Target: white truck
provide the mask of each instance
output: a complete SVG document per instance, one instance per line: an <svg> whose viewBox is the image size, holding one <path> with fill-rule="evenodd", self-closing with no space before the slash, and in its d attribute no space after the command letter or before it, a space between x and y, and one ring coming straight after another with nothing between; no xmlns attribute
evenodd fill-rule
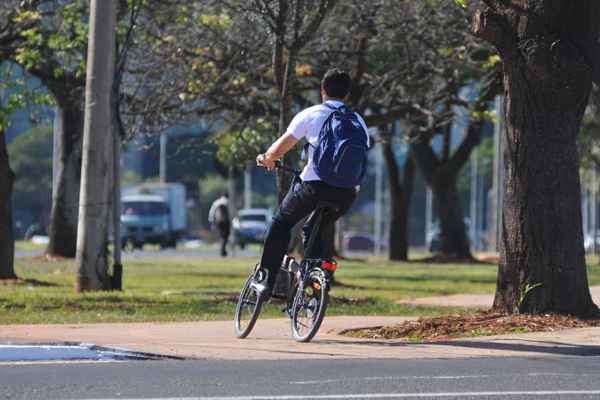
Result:
<svg viewBox="0 0 600 400"><path fill-rule="evenodd" d="M184 236L187 226L186 201L186 193L184 185L177 183L149 183L138 186L123 189L121 213L121 233L123 246L131 246L135 248L142 248L145 243L159 244L161 248L176 247L178 239Z"/></svg>

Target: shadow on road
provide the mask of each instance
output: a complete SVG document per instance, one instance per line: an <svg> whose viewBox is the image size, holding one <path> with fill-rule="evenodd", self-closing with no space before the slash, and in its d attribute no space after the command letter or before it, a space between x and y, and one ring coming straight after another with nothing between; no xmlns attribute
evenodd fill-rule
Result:
<svg viewBox="0 0 600 400"><path fill-rule="evenodd" d="M600 346L590 345L572 344L561 342L534 340L519 340L519 342L475 341L451 341L447 342L427 343L430 345L442 344L440 345L492 350L525 352L572 356L596 356L600 355Z"/></svg>
<svg viewBox="0 0 600 400"><path fill-rule="evenodd" d="M465 340L414 343L404 342L396 342L373 340L326 340L313 341L313 343L342 346L344 345L361 346L369 346L385 348L394 347L400 347L443 346L513 352L534 353L569 356L600 356L600 346L592 345L571 344L562 342L516 339L501 339L507 342L491 341L463 341Z"/></svg>

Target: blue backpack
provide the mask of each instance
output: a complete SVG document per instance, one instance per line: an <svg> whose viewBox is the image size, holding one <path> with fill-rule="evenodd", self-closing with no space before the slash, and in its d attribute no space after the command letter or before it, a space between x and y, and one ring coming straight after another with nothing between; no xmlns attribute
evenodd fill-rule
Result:
<svg viewBox="0 0 600 400"><path fill-rule="evenodd" d="M320 132L317 146L313 146L312 159L316 173L322 181L333 186L345 188L351 188L360 185L367 168L368 137L356 114L343 104L339 109L325 103L324 104L333 111L325 121Z"/></svg>

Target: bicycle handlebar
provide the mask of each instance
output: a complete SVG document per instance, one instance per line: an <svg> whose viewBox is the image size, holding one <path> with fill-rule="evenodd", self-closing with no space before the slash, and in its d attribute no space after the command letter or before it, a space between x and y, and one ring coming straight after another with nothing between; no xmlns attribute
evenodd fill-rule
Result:
<svg viewBox="0 0 600 400"><path fill-rule="evenodd" d="M301 172L297 170L286 166L279 160L275 161L275 168L284 171L297 175L300 175Z"/></svg>
<svg viewBox="0 0 600 400"><path fill-rule="evenodd" d="M283 164L281 160L276 160L275 162L274 160L274 165L275 169L277 169L291 173L297 176L299 176L301 172L295 169L289 167ZM257 158L257 163L258 165L264 167L262 168L266 168L261 162L259 159L262 156L264 157L264 155L261 155Z"/></svg>

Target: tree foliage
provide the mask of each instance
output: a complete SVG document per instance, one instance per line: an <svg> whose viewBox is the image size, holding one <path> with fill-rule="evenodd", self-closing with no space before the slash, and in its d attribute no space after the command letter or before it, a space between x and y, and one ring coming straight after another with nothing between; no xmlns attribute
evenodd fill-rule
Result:
<svg viewBox="0 0 600 400"><path fill-rule="evenodd" d="M0 59L13 61L23 67L25 71L39 78L48 88L55 98L74 96L68 92L84 86L85 58L87 42L87 2L83 0L68 2L53 0L40 0L18 1L9 0L0 5L0 14L6 15L6 26L1 30L0 49Z"/></svg>
<svg viewBox="0 0 600 400"><path fill-rule="evenodd" d="M257 155L264 151L277 137L276 130L271 123L262 118L258 118L252 127L247 127L237 131L223 131L215 135L214 141L218 146L217 156L218 160L227 165L241 168L245 165L254 161Z"/></svg>
<svg viewBox="0 0 600 400"><path fill-rule="evenodd" d="M463 165L477 141L471 137L456 158L452 153L453 131L449 128L456 120L455 115L471 112L480 119L473 104L475 99L460 96L461 89L478 81L482 82L480 93L483 98L498 87L487 83L496 81L500 64L496 54L469 34L468 11L449 0L431 0L426 2L379 0L367 3L360 1L312 3L288 0L266 1L204 1L190 4L173 0L161 2L165 9L158 5L139 39L153 44L146 56L137 57L137 69L144 70L150 84L140 81L140 90L148 94L145 101L132 102L131 115L151 122L160 129L172 118L210 118L219 132L213 140L219 145L218 158L229 165L238 166L250 161L279 135L291 117L291 113L319 101L318 87L321 76L332 66L342 67L351 73L353 85L349 101L351 106L366 116L368 125L383 127L401 119L411 136L389 136L390 129L381 129L384 134L376 140L393 141L392 150L416 141L427 147L439 164ZM439 135L442 145L439 149L432 143ZM420 167L432 169L436 165L421 163Z"/></svg>
<svg viewBox="0 0 600 400"><path fill-rule="evenodd" d="M18 136L9 144L8 149L11 159L11 166L17 178L15 182L13 195L14 201L18 208L28 210L39 221L44 214L49 213L51 204L52 164L52 130L48 127L40 126L33 129L29 132Z"/></svg>

